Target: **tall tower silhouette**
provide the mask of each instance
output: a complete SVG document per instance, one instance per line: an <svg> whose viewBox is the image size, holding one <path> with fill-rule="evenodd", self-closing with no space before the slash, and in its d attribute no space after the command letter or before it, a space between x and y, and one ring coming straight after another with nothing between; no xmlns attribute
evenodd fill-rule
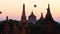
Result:
<svg viewBox="0 0 60 34"><path fill-rule="evenodd" d="M23 4L23 10L20 23L19 24L19 33L17 34L29 34L29 28L28 23L26 19L25 10L25 4Z"/></svg>
<svg viewBox="0 0 60 34"><path fill-rule="evenodd" d="M48 3L47 13L45 18L46 22L47 20L50 21L54 21L51 14L50 9L50 5Z"/></svg>
<svg viewBox="0 0 60 34"><path fill-rule="evenodd" d="M26 20L25 9L25 4L23 4L23 12L22 13L21 20Z"/></svg>
<svg viewBox="0 0 60 34"><path fill-rule="evenodd" d="M4 30L4 34L10 34L10 28L8 20L8 16L6 16L6 20Z"/></svg>

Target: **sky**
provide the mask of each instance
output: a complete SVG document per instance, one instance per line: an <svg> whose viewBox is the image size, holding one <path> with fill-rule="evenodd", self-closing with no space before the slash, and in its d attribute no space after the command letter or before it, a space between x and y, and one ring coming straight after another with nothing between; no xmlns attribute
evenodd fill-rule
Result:
<svg viewBox="0 0 60 34"><path fill-rule="evenodd" d="M25 6L25 9L27 18L28 20L28 16L31 14L32 10L34 12L34 16L35 14L38 20L39 19L41 15L41 11L42 13L43 11L44 19L47 11L48 10L46 10L48 6L48 4L50 4L50 8L53 19L58 22L60 21L60 3L59 5L60 1L60 0L0 0L0 11L2 11L2 14L0 14L0 20L5 20L7 15L10 19L19 20L21 19L22 12L23 8L22 10L23 4L24 2ZM35 9L34 5L38 5L37 6Z"/></svg>

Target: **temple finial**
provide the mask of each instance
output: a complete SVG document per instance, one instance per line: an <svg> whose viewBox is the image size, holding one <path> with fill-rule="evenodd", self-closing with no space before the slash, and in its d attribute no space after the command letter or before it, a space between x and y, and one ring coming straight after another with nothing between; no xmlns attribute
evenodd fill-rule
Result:
<svg viewBox="0 0 60 34"><path fill-rule="evenodd" d="M33 11L31 13L33 16Z"/></svg>
<svg viewBox="0 0 60 34"><path fill-rule="evenodd" d="M50 4L48 4L48 8L50 8Z"/></svg>
<svg viewBox="0 0 60 34"><path fill-rule="evenodd" d="M8 21L8 16L6 16L6 20Z"/></svg>
<svg viewBox="0 0 60 34"><path fill-rule="evenodd" d="M43 12L41 12L41 18L43 18Z"/></svg>
<svg viewBox="0 0 60 34"><path fill-rule="evenodd" d="M23 21L23 19L26 20L25 9L25 4L23 4L23 10L21 18Z"/></svg>

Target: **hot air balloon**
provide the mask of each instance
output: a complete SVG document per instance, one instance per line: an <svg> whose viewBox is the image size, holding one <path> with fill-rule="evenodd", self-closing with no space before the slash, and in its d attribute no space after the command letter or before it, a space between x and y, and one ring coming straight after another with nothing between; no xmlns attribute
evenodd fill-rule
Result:
<svg viewBox="0 0 60 34"><path fill-rule="evenodd" d="M38 5L34 5L35 9L37 6Z"/></svg>
<svg viewBox="0 0 60 34"><path fill-rule="evenodd" d="M1 14L2 14L1 10L0 13Z"/></svg>

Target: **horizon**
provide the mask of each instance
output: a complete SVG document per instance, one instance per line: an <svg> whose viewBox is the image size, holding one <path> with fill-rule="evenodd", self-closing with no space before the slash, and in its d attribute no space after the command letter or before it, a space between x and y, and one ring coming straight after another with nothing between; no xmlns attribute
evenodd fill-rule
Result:
<svg viewBox="0 0 60 34"><path fill-rule="evenodd" d="M36 15L37 19L39 19L41 15L41 12L43 12L44 17L45 17L47 10L46 10L48 6L49 3L50 5L50 11L54 20L58 22L60 22L60 17L59 14L60 14L59 10L60 12L59 8L60 10L59 6L60 8L59 2L60 4L60 0L55 0L57 1L53 0L46 0L48 1L42 0L27 0L29 1L25 0L0 0L0 11L2 11L2 14L0 14L0 20L5 20L6 16L8 16L10 18L8 19L19 20L21 19L22 11L23 6L22 8L23 4L24 2L25 4L25 9L26 7L25 12L28 20L28 16L29 16L33 10L34 14L35 15ZM37 6L35 9L34 5L38 5ZM37 11L38 11L38 12L37 13Z"/></svg>

